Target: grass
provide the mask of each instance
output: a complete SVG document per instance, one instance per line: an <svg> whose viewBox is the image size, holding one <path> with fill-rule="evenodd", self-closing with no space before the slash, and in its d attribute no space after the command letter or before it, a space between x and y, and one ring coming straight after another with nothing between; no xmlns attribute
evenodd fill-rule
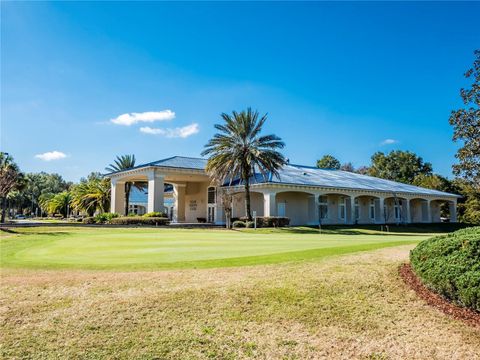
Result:
<svg viewBox="0 0 480 360"><path fill-rule="evenodd" d="M239 359L255 358L294 359L320 358L389 359L480 359L480 339L478 330L453 319L428 306L406 287L398 276L398 265L407 259L413 244L359 253L300 262L226 268L131 272L72 270L3 269L0 290L0 358L85 359Z"/></svg>
<svg viewBox="0 0 480 360"><path fill-rule="evenodd" d="M398 266L406 260L415 243L429 236L408 233L381 235L373 229L331 229L321 234L308 228L229 231L213 230L130 229L47 227L22 229L1 233L0 334L0 359L28 359L306 359L310 358L379 359L480 359L480 331L425 305L398 277Z"/></svg>
<svg viewBox="0 0 480 360"><path fill-rule="evenodd" d="M123 270L204 268L269 264L305 260L419 242L429 236L409 233L395 234L383 234L371 229L350 229L326 230L321 233L314 229L308 228L274 229L247 229L242 231L166 229L116 228L42 227L38 228L21 228L1 237L1 267L49 269L100 269Z"/></svg>

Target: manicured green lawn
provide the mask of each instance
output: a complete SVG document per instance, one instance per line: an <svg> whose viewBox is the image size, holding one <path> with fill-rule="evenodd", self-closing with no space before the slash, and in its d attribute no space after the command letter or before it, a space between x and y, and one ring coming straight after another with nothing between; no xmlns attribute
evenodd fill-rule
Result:
<svg viewBox="0 0 480 360"><path fill-rule="evenodd" d="M429 237L429 234L383 234L370 230L351 229L325 232L321 234L314 230L305 228L248 230L236 231L197 229L192 230L180 229L110 228L41 227L18 229L13 233L2 233L1 244L1 266L5 268L9 267L57 269L65 268L127 270L160 269L203 268L265 264L311 259L418 242Z"/></svg>

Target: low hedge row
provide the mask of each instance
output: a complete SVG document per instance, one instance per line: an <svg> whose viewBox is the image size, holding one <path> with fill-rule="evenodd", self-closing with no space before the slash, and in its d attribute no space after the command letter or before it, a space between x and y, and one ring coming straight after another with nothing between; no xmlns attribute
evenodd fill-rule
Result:
<svg viewBox="0 0 480 360"><path fill-rule="evenodd" d="M258 228L269 227L284 227L289 225L290 221L289 217L257 217L256 219ZM238 220L233 221L232 226L235 228L252 228L256 225L254 221L248 221L246 217L243 217Z"/></svg>
<svg viewBox="0 0 480 360"><path fill-rule="evenodd" d="M413 270L426 286L457 304L480 312L480 227L475 227L460 230L443 236L438 236L422 241L416 248L411 251L410 258Z"/></svg>
<svg viewBox="0 0 480 360"><path fill-rule="evenodd" d="M154 217L134 216L126 216L114 218L109 221L110 224L119 225L151 225L156 226L165 225L169 224L169 219L165 217Z"/></svg>
<svg viewBox="0 0 480 360"><path fill-rule="evenodd" d="M290 223L290 218L286 217L263 217L258 216L260 217L256 217L257 225L257 227L284 227L289 225ZM241 220L240 221L246 222L248 218L244 217L243 217L239 219Z"/></svg>
<svg viewBox="0 0 480 360"><path fill-rule="evenodd" d="M169 219L164 216L155 216L151 215L147 216L120 216L115 213L103 213L92 217L87 217L83 219L83 224L103 224L126 225L165 225L169 223ZM163 213L158 213L161 215Z"/></svg>

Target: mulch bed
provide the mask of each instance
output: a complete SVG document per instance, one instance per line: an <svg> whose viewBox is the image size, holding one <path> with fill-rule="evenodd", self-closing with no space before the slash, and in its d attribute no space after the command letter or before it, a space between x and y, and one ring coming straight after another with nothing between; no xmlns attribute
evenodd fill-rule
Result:
<svg viewBox="0 0 480 360"><path fill-rule="evenodd" d="M447 300L438 294L427 288L416 275L409 264L403 264L399 269L399 273L407 285L415 291L417 295L427 302L430 305L453 317L453 318L461 320L469 324L480 328L480 313L479 313L467 308L460 307Z"/></svg>

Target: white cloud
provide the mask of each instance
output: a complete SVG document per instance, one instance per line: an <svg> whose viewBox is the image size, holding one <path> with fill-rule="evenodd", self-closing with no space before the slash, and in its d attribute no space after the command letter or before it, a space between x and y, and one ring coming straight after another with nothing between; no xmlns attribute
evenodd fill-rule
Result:
<svg viewBox="0 0 480 360"><path fill-rule="evenodd" d="M167 128L163 129L161 128L141 127L140 130L142 133L155 135L159 135L164 136L168 138L186 138L199 132L199 126L196 122L191 124L183 127L171 128Z"/></svg>
<svg viewBox="0 0 480 360"><path fill-rule="evenodd" d="M67 157L68 156L64 153L59 151L50 151L52 152L47 152L40 154L35 155L35 157L44 161L49 161L62 159Z"/></svg>
<svg viewBox="0 0 480 360"><path fill-rule="evenodd" d="M175 119L175 113L170 110L161 110L163 111L154 112L132 113L128 113L120 115L115 118L110 120L110 122L118 125L129 126L141 122L146 122L151 123L157 121L167 121Z"/></svg>
<svg viewBox="0 0 480 360"><path fill-rule="evenodd" d="M398 140L392 139L387 139L383 140L380 144L381 145L388 145L398 143Z"/></svg>

